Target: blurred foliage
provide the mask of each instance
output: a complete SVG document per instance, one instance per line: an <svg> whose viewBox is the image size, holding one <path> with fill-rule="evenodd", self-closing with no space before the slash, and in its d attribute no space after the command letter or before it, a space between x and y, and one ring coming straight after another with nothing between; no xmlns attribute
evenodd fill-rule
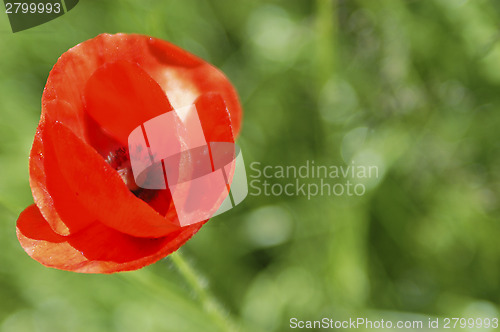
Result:
<svg viewBox="0 0 500 332"><path fill-rule="evenodd" d="M250 331L287 331L290 317L306 320L368 316L373 318L470 317L498 316L500 296L500 140L500 2L493 0L315 0L172 1L132 0L110 1L86 0L61 18L29 30L12 35L5 13L0 18L0 331L216 331L217 327L168 258L141 271L111 275L82 275L45 268L29 258L17 243L14 222L23 208L32 202L28 179L28 155L40 113L40 98L48 72L65 50L102 32L142 33L171 41L220 67L238 88L245 111L244 126L239 140L247 165L256 160L266 165L303 165L308 159L324 165L343 165L355 160L379 166L381 177L369 183L367 194L361 197L248 197L241 205L209 222L182 250L233 318Z"/></svg>

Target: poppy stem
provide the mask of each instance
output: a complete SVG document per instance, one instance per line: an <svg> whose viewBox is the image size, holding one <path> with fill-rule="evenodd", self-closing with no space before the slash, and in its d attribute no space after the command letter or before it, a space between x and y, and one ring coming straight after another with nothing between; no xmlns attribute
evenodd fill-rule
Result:
<svg viewBox="0 0 500 332"><path fill-rule="evenodd" d="M210 292L207 288L207 283L188 262L179 251L169 254L171 260L198 298L206 311L210 315L223 331L237 331L239 330L234 322L230 319L229 314L222 306L219 302Z"/></svg>

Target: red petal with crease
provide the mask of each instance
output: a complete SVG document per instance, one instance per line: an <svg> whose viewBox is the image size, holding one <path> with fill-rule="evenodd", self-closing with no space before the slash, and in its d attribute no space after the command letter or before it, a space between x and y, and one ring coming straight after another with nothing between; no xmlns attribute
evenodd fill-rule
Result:
<svg viewBox="0 0 500 332"><path fill-rule="evenodd" d="M221 95L216 93L208 93L199 97L195 102L198 113L204 134L207 142L234 142L233 128L226 105Z"/></svg>
<svg viewBox="0 0 500 332"><path fill-rule="evenodd" d="M109 227L130 235L142 237L159 237L167 235L172 232L178 230L178 226L172 221L164 218L143 201L134 196L129 190L116 171L91 147L82 141L62 124L56 122L45 126L42 136L46 144L53 144L54 154L46 157L46 163L52 167L60 167L62 177L66 182L68 186L66 190L79 197L79 202L97 219Z"/></svg>
<svg viewBox="0 0 500 332"><path fill-rule="evenodd" d="M100 223L95 223L87 229L69 236L62 236L53 232L35 205L31 205L22 212L17 222L17 236L25 251L34 259L46 266L70 271L90 273L110 273L120 271L134 270L157 261L180 247L194 234L199 230L201 224L192 225L179 230L166 237L154 239L138 238L123 234L107 227Z"/></svg>
<svg viewBox="0 0 500 332"><path fill-rule="evenodd" d="M120 61L101 66L89 79L84 90L85 111L108 133L123 145L127 145L128 137L135 128L150 119L172 110L171 106L165 94L158 84L138 65L130 62Z"/></svg>
<svg viewBox="0 0 500 332"><path fill-rule="evenodd" d="M56 233L63 235L68 235L87 227L95 219L84 206L80 203L78 194L68 189L69 186L67 182L62 176L60 165L56 162L55 153L51 139L45 133L46 124L41 123L35 137L30 157L30 182L35 202L40 208L42 214Z"/></svg>
<svg viewBox="0 0 500 332"><path fill-rule="evenodd" d="M165 41L143 35L118 33L114 35L103 34L77 45L66 52L60 57L49 75L42 98L42 113L49 113L56 116L80 137L84 137L84 110L82 96L86 83L97 69L105 64L120 61L125 61L136 63L160 85L174 107L182 107L193 103L202 94L212 92L220 93L226 102L236 136L239 131L242 111L236 91L230 82L219 70L197 57ZM63 109L59 108L61 102L68 103L69 107ZM54 99L59 102L54 104Z"/></svg>

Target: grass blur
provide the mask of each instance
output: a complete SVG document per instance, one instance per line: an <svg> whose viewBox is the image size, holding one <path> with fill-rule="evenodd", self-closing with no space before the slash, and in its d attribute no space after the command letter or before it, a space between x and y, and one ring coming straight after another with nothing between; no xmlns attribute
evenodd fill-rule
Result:
<svg viewBox="0 0 500 332"><path fill-rule="evenodd" d="M207 283L209 288L237 323L251 331L285 331L292 316L305 320L358 317L420 319L427 317L499 317L500 301L500 37L500 2L493 0L314 0L172 1L132 0L110 1L85 0L61 18L13 35L5 13L0 13L0 332L44 331L145 331L218 331L217 325L168 258L140 271L113 275L82 275L45 268L28 257L16 241L15 224L18 215L32 200L28 179L28 155L40 114L40 99L47 75L59 56L69 48L102 32L142 33L171 41L221 68L238 89L245 112L243 130L239 139L247 166L253 161L266 165L302 165L313 160L319 165L349 165L352 160L380 167L380 178L367 184L367 193L360 197L329 197L249 196L241 205L209 222L181 251Z"/></svg>

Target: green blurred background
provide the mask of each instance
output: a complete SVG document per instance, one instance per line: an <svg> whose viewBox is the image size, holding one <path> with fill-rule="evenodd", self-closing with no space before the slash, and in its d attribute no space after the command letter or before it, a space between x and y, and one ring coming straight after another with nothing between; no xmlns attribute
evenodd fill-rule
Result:
<svg viewBox="0 0 500 332"><path fill-rule="evenodd" d="M380 177L367 183L367 193L361 197L296 197L250 196L234 209L211 220L181 251L228 314L228 320L248 331L288 331L290 317L302 319L369 317L376 319L423 319L430 317L498 317L500 300L500 29L500 1L490 0L291 0L275 1L131 0L111 1L85 0L59 19L13 35L5 13L0 15L0 331L219 331L214 317L168 258L139 271L110 275L82 275L46 268L29 258L16 241L15 224L18 215L32 200L28 179L28 154L39 118L41 94L49 71L63 51L102 32L142 33L171 41L221 68L237 87L245 112L240 142L247 166L256 161L264 165L303 165L307 160L324 165L348 165L352 160L380 167Z"/></svg>

